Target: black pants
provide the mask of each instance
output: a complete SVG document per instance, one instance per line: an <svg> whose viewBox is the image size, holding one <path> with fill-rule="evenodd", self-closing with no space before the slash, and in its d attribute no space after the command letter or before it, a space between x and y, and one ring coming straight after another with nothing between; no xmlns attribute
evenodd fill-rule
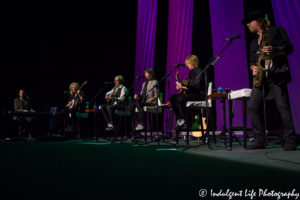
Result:
<svg viewBox="0 0 300 200"><path fill-rule="evenodd" d="M116 104L112 105L104 105L102 109L102 112L105 119L107 123L110 123L115 125L114 122L114 113L116 109L122 109L125 107L121 104Z"/></svg>
<svg viewBox="0 0 300 200"><path fill-rule="evenodd" d="M283 137L282 138L282 144L296 144L296 140L293 122L289 104L288 91L286 85L280 86L276 84L269 80L264 82L265 92L264 90L265 97L270 90L273 93L278 111L279 111L282 124ZM259 143L263 143L265 140L265 135L264 122L262 116L260 112L263 101L263 87L257 88L253 86L251 96L248 103L248 109L256 142Z"/></svg>
<svg viewBox="0 0 300 200"><path fill-rule="evenodd" d="M183 118L183 119L187 119L188 118L187 113L186 102L189 101L199 101L203 100L203 96L199 94L175 94L170 96L170 100L172 107L173 110L176 116L176 119Z"/></svg>
<svg viewBox="0 0 300 200"><path fill-rule="evenodd" d="M142 101L138 101L134 103L129 106L129 110L131 111L134 122L135 121L139 124L145 125L145 114L143 108L145 106L154 106L158 105L154 102L150 104L145 103L147 102ZM137 107L138 112L135 112L135 110Z"/></svg>
<svg viewBox="0 0 300 200"><path fill-rule="evenodd" d="M19 116L18 117L14 117L14 118L16 121L18 125L18 136L22 136L24 131L28 132L23 134L25 134L30 135L32 130L31 129L31 122L33 117L29 117Z"/></svg>
<svg viewBox="0 0 300 200"><path fill-rule="evenodd" d="M64 110L62 114L64 115L64 121L65 133L70 132L75 134L75 136L79 134L80 132L80 119L77 115L76 117L76 112L75 110L73 111Z"/></svg>

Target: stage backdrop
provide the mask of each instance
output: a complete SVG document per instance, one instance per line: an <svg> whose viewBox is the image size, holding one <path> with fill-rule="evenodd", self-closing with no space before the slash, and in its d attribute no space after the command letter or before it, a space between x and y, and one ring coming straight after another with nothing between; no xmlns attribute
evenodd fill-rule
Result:
<svg viewBox="0 0 300 200"><path fill-rule="evenodd" d="M148 68L154 68L154 64L155 40L156 32L157 10L157 0L138 0L137 32L136 39L136 44L135 73L135 77L140 76L144 74L144 70ZM138 94L141 90L141 85L145 79L141 78L137 79L137 77L134 82L134 92Z"/></svg>
<svg viewBox="0 0 300 200"><path fill-rule="evenodd" d="M235 39L229 47L224 51L219 60L214 66L215 78L215 86L217 89L220 85L223 89L228 88L235 90L249 88L248 74L245 37L244 25L242 27L241 21L244 17L243 1L239 0L230 0L226 1L222 0L210 0L210 13L211 21L212 43L214 57L218 52L218 51L229 42L224 39L236 35L241 35L241 38ZM234 103L234 113L233 126L242 126L242 103L238 101ZM217 130L221 130L223 126L223 117L222 104L218 100L216 104L217 116ZM228 106L226 104L226 115L228 116ZM248 117L248 127L250 127L249 116ZM228 125L228 117L226 119Z"/></svg>
<svg viewBox="0 0 300 200"><path fill-rule="evenodd" d="M300 37L299 39L300 33L300 0L291 0L287 1L277 0L272 0L273 11L274 13L276 25L282 26L286 31L294 47L294 51L289 57L289 61L292 78L292 82L288 85L290 101L291 105L292 112L296 133L300 134L300 106L299 102L300 96L300 91L299 87L300 83L300 67L299 69L300 61Z"/></svg>
<svg viewBox="0 0 300 200"><path fill-rule="evenodd" d="M180 73L180 77L186 78L188 75L188 69L185 67L180 67L175 70L175 66L172 64L184 63L186 57L191 54L192 50L192 38L193 16L193 0L173 0L169 2L169 12L168 33L167 56L167 60L166 73L174 72L166 79L165 98L166 101L169 101L170 94L177 94L178 92L176 89L176 82L175 75L178 70Z"/></svg>

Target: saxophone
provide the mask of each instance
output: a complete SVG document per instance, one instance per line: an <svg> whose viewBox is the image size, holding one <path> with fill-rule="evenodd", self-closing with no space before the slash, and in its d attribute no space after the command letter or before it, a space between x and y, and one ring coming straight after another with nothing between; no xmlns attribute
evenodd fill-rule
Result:
<svg viewBox="0 0 300 200"><path fill-rule="evenodd" d="M267 20L268 24L264 32L263 31L262 41L258 58L256 65L258 69L258 70L257 74L253 77L253 86L258 87L259 87L262 85L264 78L268 76L268 72L273 66L273 61L270 56L263 52L262 49L265 46L269 46L269 36L270 24L269 20Z"/></svg>

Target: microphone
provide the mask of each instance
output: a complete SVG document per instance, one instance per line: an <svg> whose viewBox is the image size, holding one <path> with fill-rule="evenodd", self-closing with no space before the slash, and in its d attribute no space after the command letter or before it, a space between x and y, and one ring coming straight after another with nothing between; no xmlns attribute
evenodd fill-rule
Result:
<svg viewBox="0 0 300 200"><path fill-rule="evenodd" d="M177 67L184 66L186 65L184 64L172 64Z"/></svg>
<svg viewBox="0 0 300 200"><path fill-rule="evenodd" d="M237 35L224 39L230 41L241 37L241 35Z"/></svg>
<svg viewBox="0 0 300 200"><path fill-rule="evenodd" d="M114 82L112 81L108 82L104 82L104 84L109 85L107 84L112 84Z"/></svg>
<svg viewBox="0 0 300 200"><path fill-rule="evenodd" d="M141 76L136 76L136 79L145 78L144 75L139 75Z"/></svg>

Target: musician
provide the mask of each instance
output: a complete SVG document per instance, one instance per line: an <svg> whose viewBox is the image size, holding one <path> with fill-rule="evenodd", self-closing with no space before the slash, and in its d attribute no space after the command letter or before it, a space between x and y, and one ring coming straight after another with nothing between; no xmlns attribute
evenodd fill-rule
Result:
<svg viewBox="0 0 300 200"><path fill-rule="evenodd" d="M67 114L65 118L65 132L72 132L79 137L80 120L81 119L77 117L76 113L78 112L82 112L84 108L84 102L85 96L84 92L79 89L79 84L76 82L72 82L69 86L69 99L67 105L66 103L67 112L68 110Z"/></svg>
<svg viewBox="0 0 300 200"><path fill-rule="evenodd" d="M102 111L102 112L107 124L106 130L113 130L115 126L114 121L114 111L117 109L124 109L126 104L128 93L128 92L127 88L123 85L124 81L124 79L122 75L116 75L114 79L114 83L115 85L110 91L105 94L105 99L107 100L107 104L103 106Z"/></svg>
<svg viewBox="0 0 300 200"><path fill-rule="evenodd" d="M132 112L133 114L133 118L135 118L138 123L138 124L135 129L136 130L143 130L145 126L143 106L157 106L159 93L158 82L155 78L154 70L151 68L149 68L144 71L144 75L146 79L142 86L142 89L139 95L137 94L134 95L134 100L135 98L136 102L132 107L130 110L134 111L136 107L138 110L138 112Z"/></svg>
<svg viewBox="0 0 300 200"><path fill-rule="evenodd" d="M189 82L185 85L178 81L176 83L176 89L181 91L181 94L174 94L170 96L170 100L172 108L176 116L176 126L178 127L182 127L186 124L187 120L187 112L186 103L187 101L204 100L205 96L205 87L203 81L200 76L201 70L198 66L199 66L199 60L197 56L195 55L190 55L185 59L185 63L186 67L190 70L188 79L187 82Z"/></svg>
<svg viewBox="0 0 300 200"><path fill-rule="evenodd" d="M17 112L21 113L23 112L27 113L28 112L36 112L32 109L30 99L25 93L24 89L20 89L18 92L18 97L14 99L14 111ZM33 118L32 116L22 116L21 114L17 116L15 115L13 118L13 120L17 121L18 125L18 136L16 137L20 137L24 134L23 133L27 132L28 136L28 140L33 140L33 139L30 132L31 122Z"/></svg>
<svg viewBox="0 0 300 200"><path fill-rule="evenodd" d="M296 150L296 141L294 127L291 113L289 103L287 84L291 81L288 61L287 56L292 53L293 47L284 28L278 26L270 27L268 19L265 16L263 12L257 10L249 13L249 14L246 18L242 20L242 24L247 26L250 32L256 34L256 38L252 42L250 46L250 68L254 77L257 78L258 72L258 59L261 51L272 59L273 63L273 66L267 73L263 72L264 76L261 85L253 86L251 96L248 105L248 109L252 125L253 131L255 135L255 142L247 149L251 150L256 149L261 149L266 147L266 136L263 119L261 119L260 107L263 105L263 94L266 96L270 90L273 93L278 111L279 111L283 127L282 128L283 134L282 141L282 147L286 150ZM262 46L262 42L267 42L268 45ZM265 38L269 38L268 41L263 41Z"/></svg>

